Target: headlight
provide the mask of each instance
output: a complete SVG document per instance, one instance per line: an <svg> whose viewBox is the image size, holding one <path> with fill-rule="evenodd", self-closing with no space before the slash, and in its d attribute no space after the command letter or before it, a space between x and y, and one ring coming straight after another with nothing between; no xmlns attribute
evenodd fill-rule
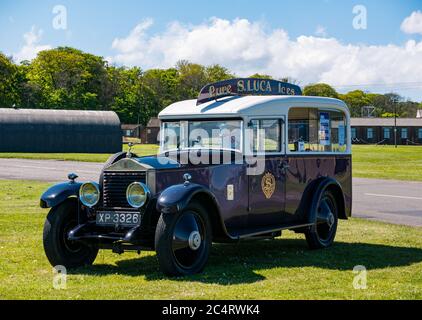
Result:
<svg viewBox="0 0 422 320"><path fill-rule="evenodd" d="M95 206L98 202L100 198L100 192L99 185L95 183L91 182L89 182L81 185L79 192L79 198L83 205L84 205L91 208Z"/></svg>
<svg viewBox="0 0 422 320"><path fill-rule="evenodd" d="M138 182L134 182L128 186L126 193L127 201L129 205L135 208L139 208L143 206L144 206L148 199L150 194L150 192L147 186L143 183Z"/></svg>

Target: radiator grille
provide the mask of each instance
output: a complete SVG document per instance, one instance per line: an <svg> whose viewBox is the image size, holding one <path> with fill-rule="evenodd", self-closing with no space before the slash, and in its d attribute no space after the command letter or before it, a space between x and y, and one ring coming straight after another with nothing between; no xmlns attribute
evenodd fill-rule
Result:
<svg viewBox="0 0 422 320"><path fill-rule="evenodd" d="M131 208L129 204L127 203L126 194L127 187L133 182L146 182L146 172L104 172L103 181L103 206L106 208Z"/></svg>

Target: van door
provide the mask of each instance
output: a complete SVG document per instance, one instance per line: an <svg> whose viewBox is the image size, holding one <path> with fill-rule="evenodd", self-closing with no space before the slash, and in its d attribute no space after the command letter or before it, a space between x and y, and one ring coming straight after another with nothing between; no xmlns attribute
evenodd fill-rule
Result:
<svg viewBox="0 0 422 320"><path fill-rule="evenodd" d="M247 139L250 148L253 152L256 163L249 166L248 179L248 222L247 220L248 231L253 232L255 229L276 227L284 223L283 219L285 208L285 191L286 177L284 157L284 144L282 143L284 134L284 118L257 118L250 121L248 126L250 139Z"/></svg>

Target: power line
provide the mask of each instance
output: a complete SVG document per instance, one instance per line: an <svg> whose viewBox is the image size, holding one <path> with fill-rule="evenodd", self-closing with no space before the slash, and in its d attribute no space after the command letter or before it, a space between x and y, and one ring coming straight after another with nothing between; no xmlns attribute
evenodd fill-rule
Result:
<svg viewBox="0 0 422 320"><path fill-rule="evenodd" d="M422 81L418 81L414 82L407 82L387 83L376 83L368 84L370 83L364 84L360 84L340 85L331 85L334 87L339 88L360 87L384 87L405 88L418 88L422 87Z"/></svg>

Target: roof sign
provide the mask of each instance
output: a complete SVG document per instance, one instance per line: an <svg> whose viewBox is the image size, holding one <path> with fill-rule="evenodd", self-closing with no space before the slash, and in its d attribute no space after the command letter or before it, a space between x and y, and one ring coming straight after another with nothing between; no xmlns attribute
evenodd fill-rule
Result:
<svg viewBox="0 0 422 320"><path fill-rule="evenodd" d="M228 96L262 95L302 95L302 92L299 86L288 83L275 80L251 78L240 78L238 79L232 79L206 85L201 90L197 100L197 105L220 98Z"/></svg>

